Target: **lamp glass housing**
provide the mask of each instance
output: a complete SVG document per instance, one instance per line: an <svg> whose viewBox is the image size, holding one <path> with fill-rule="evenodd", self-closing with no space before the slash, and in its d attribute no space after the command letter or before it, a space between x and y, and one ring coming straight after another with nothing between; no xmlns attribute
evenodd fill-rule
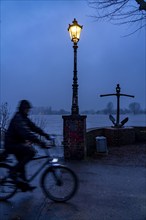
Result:
<svg viewBox="0 0 146 220"><path fill-rule="evenodd" d="M76 19L74 19L73 24L70 25L69 23L69 27L68 30L70 35L71 41L74 41L72 42L77 43L78 42L80 38L80 34L82 29L82 25L81 27L77 22Z"/></svg>

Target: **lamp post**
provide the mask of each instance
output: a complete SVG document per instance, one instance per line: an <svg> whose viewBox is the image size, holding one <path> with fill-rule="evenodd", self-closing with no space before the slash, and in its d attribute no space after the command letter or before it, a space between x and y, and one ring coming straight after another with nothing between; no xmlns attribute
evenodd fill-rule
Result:
<svg viewBox="0 0 146 220"><path fill-rule="evenodd" d="M70 25L69 25L68 29L70 36L72 43L73 41L74 57L74 64L73 79L72 90L73 88L72 100L71 115L63 116L62 116L64 124L63 127L63 136L64 154L64 158L67 159L84 159L86 155L86 116L84 115L79 115L78 96L78 87L77 66L77 48L78 48L77 44L80 38L80 34L83 27L79 25L76 19L74 19L72 24Z"/></svg>
<svg viewBox="0 0 146 220"><path fill-rule="evenodd" d="M80 38L80 34L83 26L79 25L76 19L74 19L72 24L70 26L70 23L68 29L70 36L72 43L73 41L74 57L74 67L73 82L72 89L73 87L72 103L71 114L73 115L77 115L79 114L78 97L78 85L77 68L77 48L78 48L77 44Z"/></svg>

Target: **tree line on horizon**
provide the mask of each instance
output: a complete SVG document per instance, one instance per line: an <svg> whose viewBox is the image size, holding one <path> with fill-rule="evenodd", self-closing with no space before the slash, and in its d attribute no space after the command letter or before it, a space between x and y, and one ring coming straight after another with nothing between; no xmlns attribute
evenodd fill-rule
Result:
<svg viewBox="0 0 146 220"><path fill-rule="evenodd" d="M31 114L34 115L61 115L70 114L71 112L64 109L57 110L53 110L52 107L35 107L31 110ZM140 103L137 102L133 102L129 104L128 108L123 109L122 107L120 110L120 114L146 114L146 109L142 109ZM118 109L115 109L113 104L112 102L108 102L105 108L101 110L95 110L93 109L81 111L81 114L116 114L117 110Z"/></svg>
<svg viewBox="0 0 146 220"><path fill-rule="evenodd" d="M46 107L40 106L42 107L33 107L31 111L31 115L60 115L71 114L71 112L64 109L57 110L53 110L51 106L50 107ZM142 109L140 103L136 102L133 102L129 104L128 108L121 108L120 110L120 114L146 114L146 108L144 109ZM93 109L81 111L81 114L116 114L117 110L118 109L115 109L113 104L112 102L108 102L105 108L100 110L95 110ZM2 122L5 126L7 119L9 117L11 113L9 106L7 102L0 104L0 125L2 125ZM5 120L2 120L2 118L5 118Z"/></svg>
<svg viewBox="0 0 146 220"><path fill-rule="evenodd" d="M11 113L9 106L7 102L0 104L0 141L2 140L3 134L6 131L9 120ZM30 117L35 117L35 115L61 115L70 114L70 112L63 109L57 110L53 110L52 107L33 107L31 111L31 113ZM146 109L143 110L138 102L133 102L129 104L128 108L122 109L120 109L120 114L126 114L130 113L135 114L146 114ZM112 102L108 102L105 109L94 111L96 110L86 110L81 112L81 114L87 114L85 115L92 114L116 114L117 109L114 109L114 106ZM35 123L42 127L46 126L46 121L42 116L39 120L39 118L32 118Z"/></svg>

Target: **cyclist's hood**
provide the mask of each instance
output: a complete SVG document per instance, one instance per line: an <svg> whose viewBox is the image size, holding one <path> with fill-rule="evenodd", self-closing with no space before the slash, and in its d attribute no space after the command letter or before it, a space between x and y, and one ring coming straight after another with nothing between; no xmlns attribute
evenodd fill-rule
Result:
<svg viewBox="0 0 146 220"><path fill-rule="evenodd" d="M31 103L27 100L21 100L19 103L18 107L18 111L23 114L24 114L26 109L31 109L32 107Z"/></svg>

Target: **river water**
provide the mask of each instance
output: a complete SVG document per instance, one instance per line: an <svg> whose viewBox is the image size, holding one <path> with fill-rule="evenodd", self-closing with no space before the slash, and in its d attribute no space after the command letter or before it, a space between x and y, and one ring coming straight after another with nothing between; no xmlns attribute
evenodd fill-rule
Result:
<svg viewBox="0 0 146 220"><path fill-rule="evenodd" d="M61 146L62 145L63 135L63 120L61 115L31 115L30 118L39 126L45 131L50 134L55 135L55 141L57 146ZM109 116L107 115L87 115L86 124L87 129L91 128L100 127L111 126L113 125L111 121L109 120ZM120 121L127 117L129 118L128 122L124 125L127 126L146 126L146 115L142 114L140 115L121 115L120 120ZM58 154L62 155L62 151ZM57 149L57 153L58 153L60 149L60 147L58 151Z"/></svg>
<svg viewBox="0 0 146 220"><path fill-rule="evenodd" d="M42 115L40 116L31 116L32 119L47 132L51 134L62 135L63 133L63 120L61 115ZM113 125L111 121L109 120L109 116L107 115L87 115L86 124L87 129L97 127L111 126ZM121 121L127 117L129 118L128 122L124 125L127 126L146 126L146 114L134 115L130 114L132 115L121 115L120 117L120 121ZM114 116L115 118L117 117L115 116Z"/></svg>

